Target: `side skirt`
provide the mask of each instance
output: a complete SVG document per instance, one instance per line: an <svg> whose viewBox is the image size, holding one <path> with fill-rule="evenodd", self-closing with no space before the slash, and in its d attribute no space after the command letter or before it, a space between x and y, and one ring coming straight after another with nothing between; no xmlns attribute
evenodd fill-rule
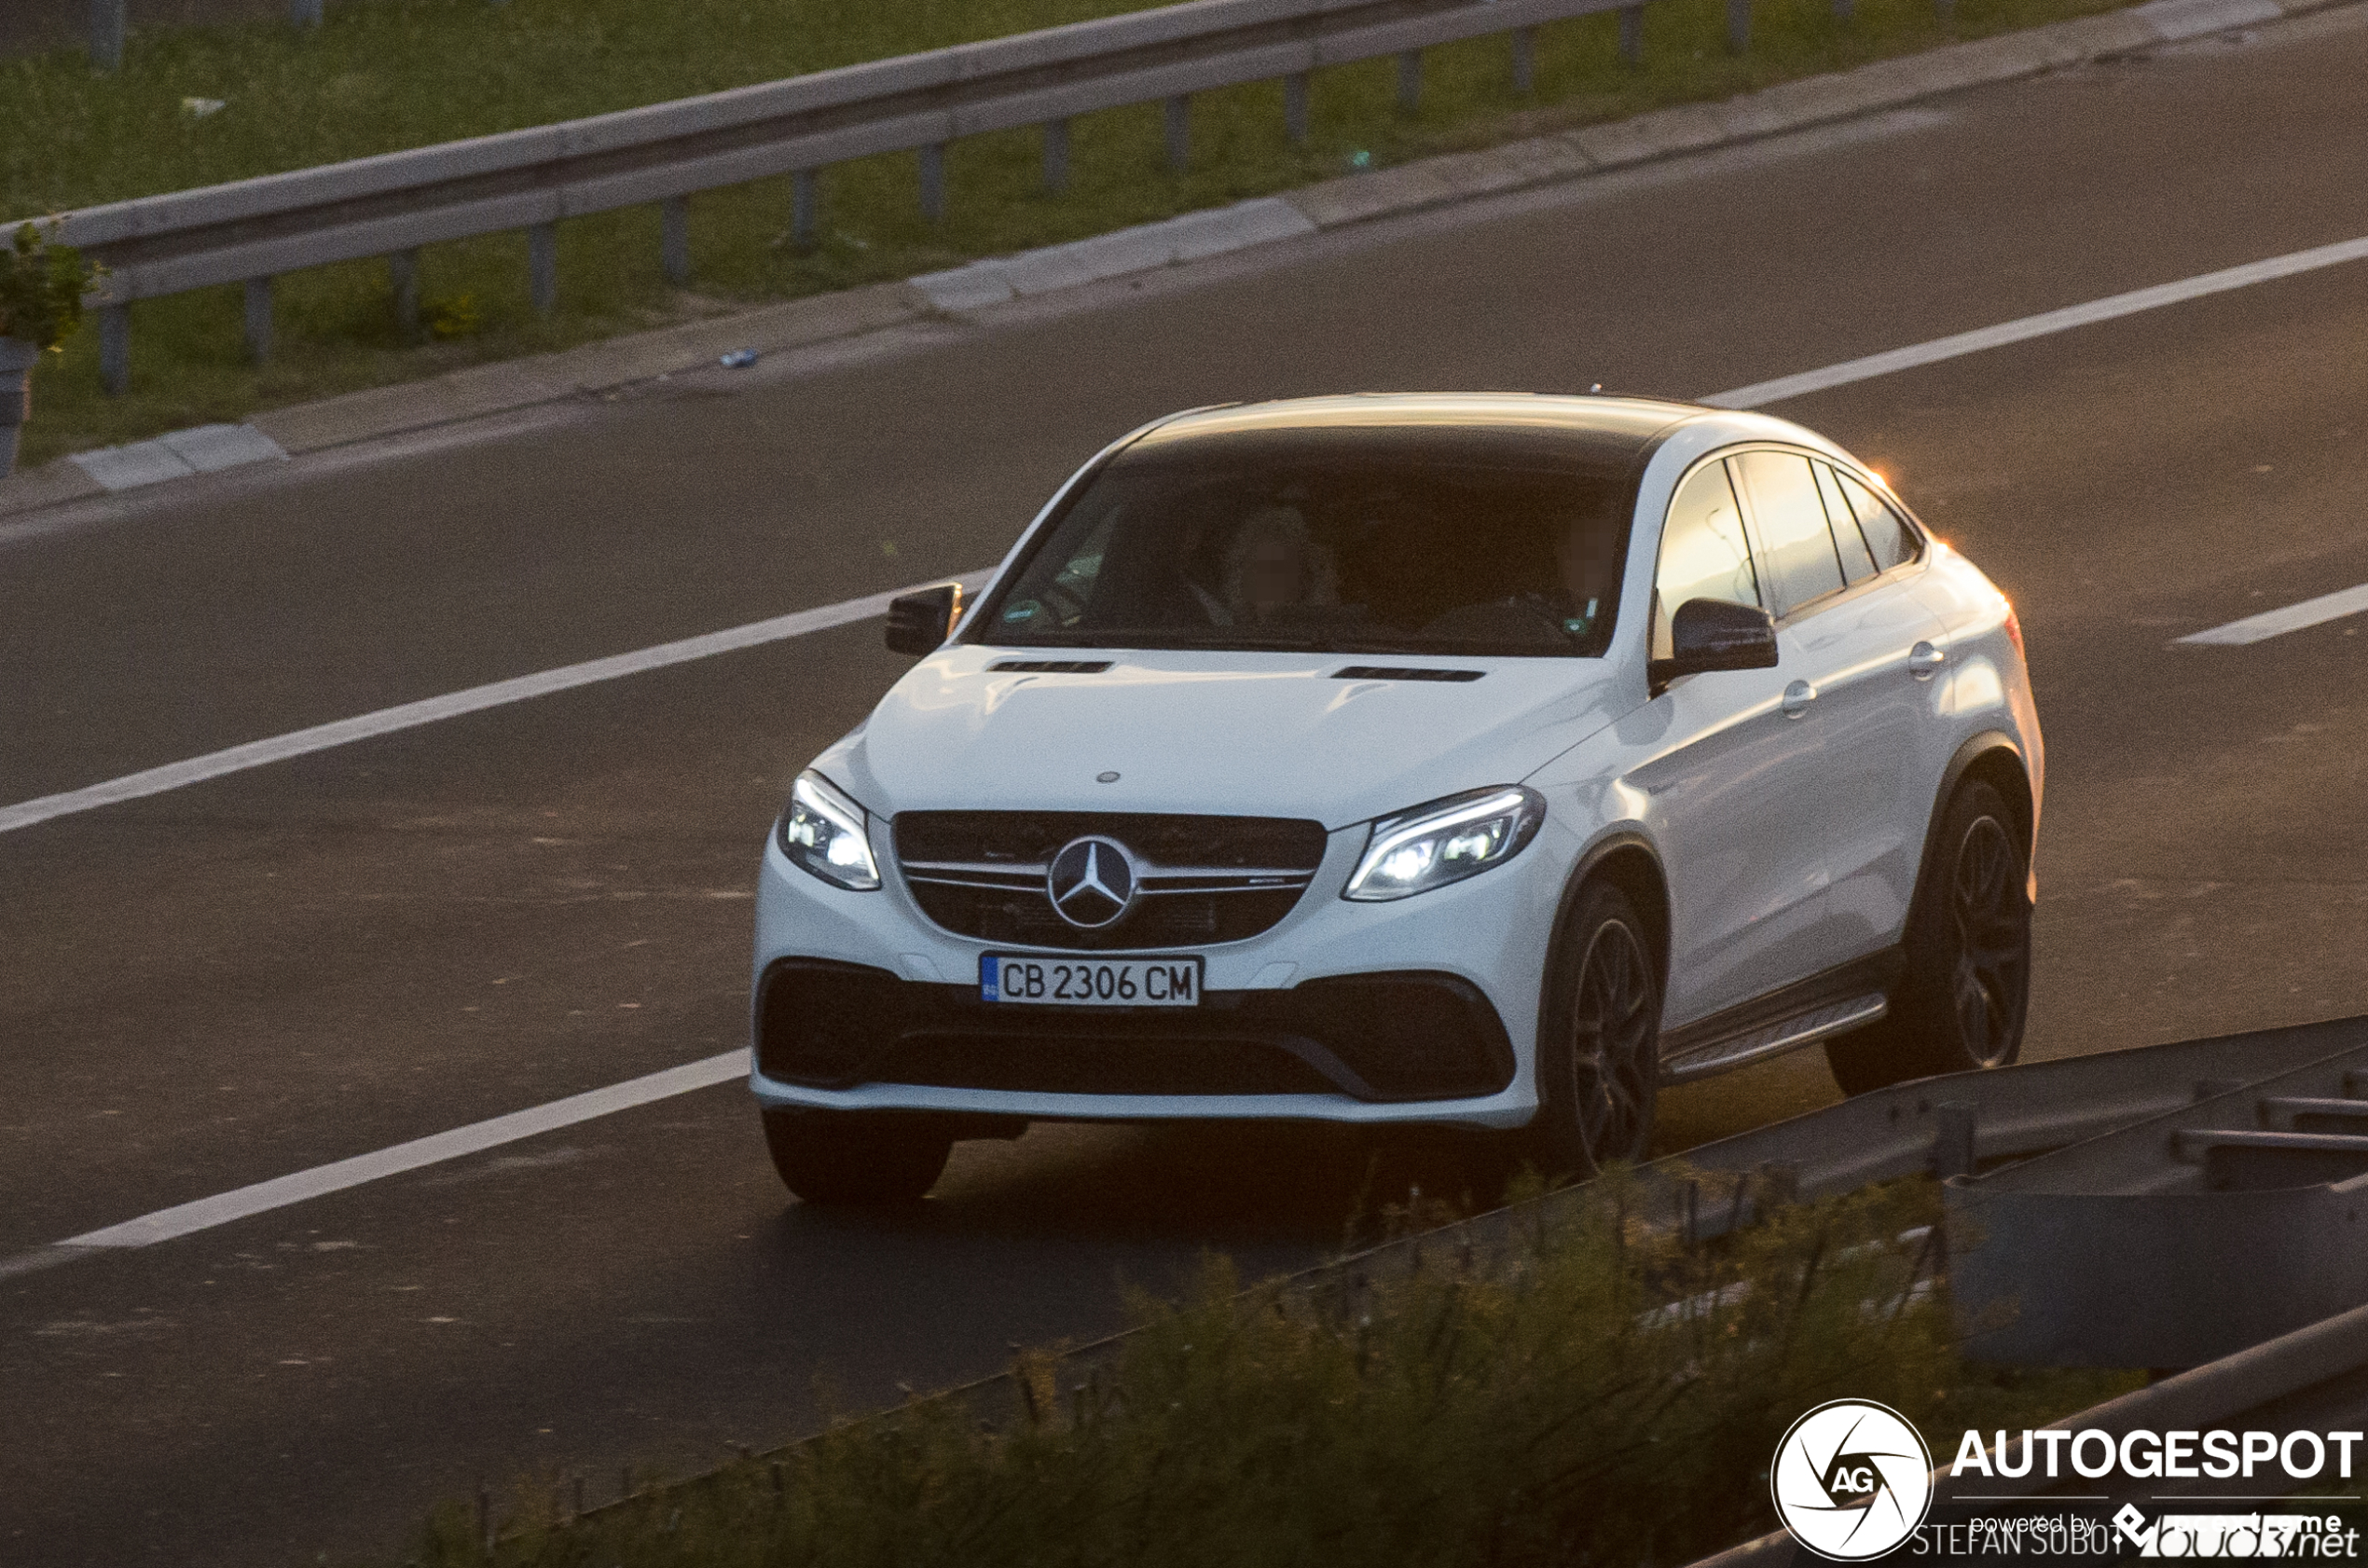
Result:
<svg viewBox="0 0 2368 1568"><path fill-rule="evenodd" d="M1887 1013L1889 993L1905 966L1904 951L1893 946L1664 1034L1660 1041L1661 1083L1677 1085L1787 1052L1876 1022Z"/></svg>

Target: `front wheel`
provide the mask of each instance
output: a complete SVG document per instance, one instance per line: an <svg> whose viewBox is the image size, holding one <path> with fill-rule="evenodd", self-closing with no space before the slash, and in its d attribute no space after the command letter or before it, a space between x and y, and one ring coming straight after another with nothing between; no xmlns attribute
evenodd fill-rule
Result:
<svg viewBox="0 0 2368 1568"><path fill-rule="evenodd" d="M925 1116L776 1107L763 1112L765 1137L776 1169L786 1187L800 1199L818 1205L875 1205L916 1202L926 1194L943 1172L954 1140L951 1131Z"/></svg>
<svg viewBox="0 0 2368 1568"><path fill-rule="evenodd" d="M1912 1079L2009 1065L2018 1056L2026 1017L2031 969L2031 905L2027 895L2029 852L1998 790L1977 779L1962 785L1949 800L1908 921L1906 971L1883 1020L1826 1045L1835 1079L1845 1093L1855 1094Z"/></svg>
<svg viewBox="0 0 2368 1568"><path fill-rule="evenodd" d="M1596 884L1583 890L1567 924L1556 968L1557 988L1541 1023L1536 1061L1540 1107L1530 1129L1532 1151L1549 1176L1592 1177L1610 1163L1642 1161L1651 1145L1659 1075L1659 974L1645 928L1626 896L1607 884Z"/></svg>

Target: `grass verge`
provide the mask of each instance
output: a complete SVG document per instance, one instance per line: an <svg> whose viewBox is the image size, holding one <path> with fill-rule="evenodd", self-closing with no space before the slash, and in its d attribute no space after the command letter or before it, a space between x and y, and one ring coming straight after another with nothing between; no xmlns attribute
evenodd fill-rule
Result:
<svg viewBox="0 0 2368 1568"><path fill-rule="evenodd" d="M1784 1212L1720 1245L1693 1250L1628 1221L1625 1184L1615 1177L1578 1201L1529 1207L1535 1221L1510 1254L1483 1261L1441 1249L1411 1275L1324 1297L1268 1286L1244 1299L1227 1264L1212 1261L1197 1295L1179 1306L1137 1300L1141 1327L1118 1357L1065 1395L1048 1355L1024 1355L1015 1369L1034 1416L998 1430L957 1400L918 1401L889 1416L843 1424L775 1461L750 1460L696 1482L567 1521L556 1485L530 1485L490 1561L464 1507L439 1512L415 1555L423 1568L497 1562L519 1568L757 1568L761 1565L1241 1565L1682 1564L1774 1527L1765 1476L1781 1433L1810 1406L1845 1395L1892 1404L1948 1453L1961 1429L2035 1426L2138 1386L2137 1374L1980 1369L1962 1361L1928 1272L1938 1190L1920 1179Z"/></svg>
<svg viewBox="0 0 2368 1568"><path fill-rule="evenodd" d="M1193 169L1168 174L1157 104L1084 116L1073 129L1071 190L1056 198L1040 190L1039 137L1027 131L970 138L948 152L949 214L935 227L919 218L915 159L886 156L828 170L818 243L792 245L787 179L762 181L693 199L694 295L669 289L661 275L654 208L588 217L560 227L560 309L538 319L527 299L524 236L501 235L430 247L423 261L426 329L415 342L397 332L385 265L365 260L281 279L273 361L245 362L237 287L211 289L135 306L131 391L118 399L102 393L91 326L37 370L25 461L495 359L541 351L757 302L809 295L1071 239L1397 161L1734 93L1934 46L2113 8L2125 0L1962 0L1945 25L1929 0L1859 0L1850 20L1836 19L1830 0L1758 0L1749 54L1725 52L1725 0L1655 0L1640 67L1622 63L1609 14L1542 29L1532 96L1511 94L1503 39L1481 39L1428 52L1421 113L1399 115L1388 60L1320 73L1307 145L1286 141L1278 82L1201 95L1193 104ZM1128 0L373 0L337 7L315 34L255 22L136 38L119 76L96 76L70 51L0 63L11 134L0 140L0 213L28 215L514 128L1134 8ZM219 111L195 117L184 100L221 101Z"/></svg>

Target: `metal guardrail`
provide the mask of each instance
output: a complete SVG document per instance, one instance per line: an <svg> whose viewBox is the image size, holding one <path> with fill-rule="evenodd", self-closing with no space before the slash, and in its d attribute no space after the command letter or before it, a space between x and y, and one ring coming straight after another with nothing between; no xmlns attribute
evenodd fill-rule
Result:
<svg viewBox="0 0 2368 1568"><path fill-rule="evenodd" d="M1165 104L1165 159L1179 172L1190 162L1190 99L1197 92L1281 78L1287 132L1295 144L1307 139L1311 74L1322 67L1396 55L1399 108L1419 105L1425 48L1494 34L1508 37L1511 89L1529 92L1539 25L1616 10L1623 59L1641 60L1645 0L1192 0L1184 4L866 63L576 120L65 213L57 238L85 250L110 270L87 302L99 312L103 378L113 394L129 385L131 302L234 282L246 285L246 348L259 361L271 351L271 279L281 272L385 255L403 326L416 331L420 246L522 228L529 234L530 295L538 311L556 308L558 222L650 202L660 204L663 270L678 284L689 279L688 196L782 174L792 175L792 236L809 243L818 224L820 171L836 162L887 154L917 152L924 216L941 219L945 204L944 148L954 139L1040 125L1046 186L1066 187L1072 117L1157 101ZM1752 0L1727 0L1729 48L1748 46Z"/></svg>
<svg viewBox="0 0 2368 1568"><path fill-rule="evenodd" d="M2361 1242L2368 1185L2368 1028L2350 1046L2299 1068L2243 1084L2205 1080L2193 1103L2023 1164L1950 1181L1946 1191L1952 1301L1962 1337L1976 1358L2018 1365L2196 1367L2368 1302L2368 1245Z"/></svg>

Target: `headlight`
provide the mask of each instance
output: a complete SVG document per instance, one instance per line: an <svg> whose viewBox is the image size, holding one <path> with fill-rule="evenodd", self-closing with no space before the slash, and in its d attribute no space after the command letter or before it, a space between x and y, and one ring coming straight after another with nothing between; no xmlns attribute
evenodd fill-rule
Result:
<svg viewBox="0 0 2368 1568"><path fill-rule="evenodd" d="M867 813L818 773L809 770L795 779L790 803L777 827L777 839L787 857L808 872L838 887L852 890L872 890L882 886L879 872L868 840Z"/></svg>
<svg viewBox="0 0 2368 1568"><path fill-rule="evenodd" d="M1513 858L1532 840L1546 813L1546 802L1536 792L1521 786L1502 786L1449 798L1376 821L1367 848L1342 895L1351 901L1378 901L1403 898L1469 877Z"/></svg>

